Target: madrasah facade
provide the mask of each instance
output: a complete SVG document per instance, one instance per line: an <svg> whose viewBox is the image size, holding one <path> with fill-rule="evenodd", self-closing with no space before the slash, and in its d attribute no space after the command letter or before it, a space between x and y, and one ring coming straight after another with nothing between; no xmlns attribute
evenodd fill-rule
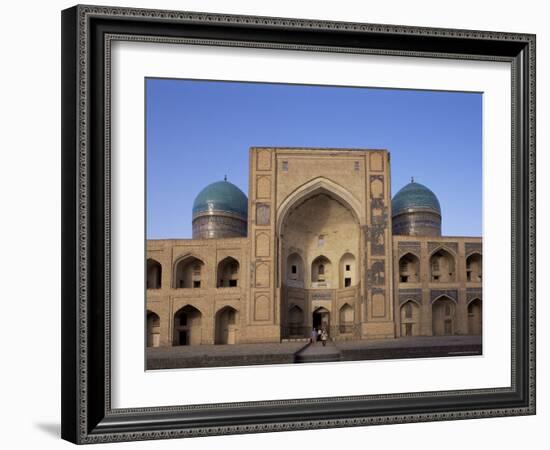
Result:
<svg viewBox="0 0 550 450"><path fill-rule="evenodd" d="M482 330L482 237L441 236L441 208L436 195L422 184L412 181L390 198L390 156L389 151L376 149L279 148L253 147L249 152L249 197L229 181L218 181L204 188L193 202L193 239L150 239L146 246L146 341L150 347L209 344L269 343L308 339L313 328L324 327L332 340L390 339L413 336L480 335Z"/></svg>

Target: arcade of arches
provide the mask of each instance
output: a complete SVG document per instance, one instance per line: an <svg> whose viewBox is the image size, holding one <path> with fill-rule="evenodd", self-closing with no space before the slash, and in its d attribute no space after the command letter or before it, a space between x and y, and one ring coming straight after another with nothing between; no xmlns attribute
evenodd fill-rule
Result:
<svg viewBox="0 0 550 450"><path fill-rule="evenodd" d="M480 252L475 252L468 255L455 252L456 243L447 238L447 242L430 251L428 242L424 243L415 241L415 252L404 252L396 261L397 276L395 285L399 296L398 336L437 336L460 335L482 335L482 294L481 285L482 257ZM412 249L411 238L395 238L397 248ZM423 259L419 256L425 253L427 257Z"/></svg>

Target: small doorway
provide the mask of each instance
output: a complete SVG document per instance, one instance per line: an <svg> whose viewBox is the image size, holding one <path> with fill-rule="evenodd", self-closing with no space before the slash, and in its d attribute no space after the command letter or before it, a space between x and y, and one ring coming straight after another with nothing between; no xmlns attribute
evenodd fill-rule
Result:
<svg viewBox="0 0 550 450"><path fill-rule="evenodd" d="M188 345L188 332L186 331L179 331L179 345Z"/></svg>
<svg viewBox="0 0 550 450"><path fill-rule="evenodd" d="M324 328L329 335L330 333L330 313L325 307L321 307L316 309L313 313L313 327L318 330L320 328Z"/></svg>

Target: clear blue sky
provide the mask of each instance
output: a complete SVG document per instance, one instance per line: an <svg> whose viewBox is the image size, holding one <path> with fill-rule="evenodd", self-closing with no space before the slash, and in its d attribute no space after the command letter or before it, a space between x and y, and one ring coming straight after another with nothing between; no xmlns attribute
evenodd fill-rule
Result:
<svg viewBox="0 0 550 450"><path fill-rule="evenodd" d="M409 181L411 176L431 189L438 197L441 205L443 234L451 236L481 236L482 164L482 94L405 90L185 80L146 79L147 173L147 238L191 238L192 205L195 197L207 184L224 179L224 174L244 192L248 192L248 148L256 146L387 148L391 154L392 196Z"/></svg>

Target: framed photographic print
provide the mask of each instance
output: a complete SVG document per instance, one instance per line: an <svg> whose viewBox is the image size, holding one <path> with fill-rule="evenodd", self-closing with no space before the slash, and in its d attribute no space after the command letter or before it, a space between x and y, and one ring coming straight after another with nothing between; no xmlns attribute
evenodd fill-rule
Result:
<svg viewBox="0 0 550 450"><path fill-rule="evenodd" d="M62 298L62 437L76 443L120 441L535 414L535 35L91 6L76 6L62 12L63 293Z"/></svg>

